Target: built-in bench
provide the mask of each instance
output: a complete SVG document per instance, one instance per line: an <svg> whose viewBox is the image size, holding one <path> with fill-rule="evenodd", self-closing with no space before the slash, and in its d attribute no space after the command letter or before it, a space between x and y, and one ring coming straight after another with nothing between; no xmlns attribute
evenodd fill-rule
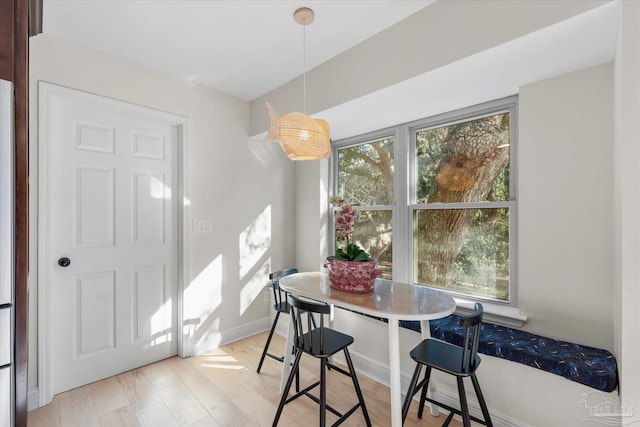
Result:
<svg viewBox="0 0 640 427"><path fill-rule="evenodd" d="M609 351L549 338L511 328L483 322L481 326L479 349L481 353L519 363L549 372L604 392L613 392L618 386L618 376L616 359ZM464 329L460 324L460 316L452 315L445 318L430 321L430 328L431 336L456 345L462 345L464 334ZM401 321L400 325L405 328L420 332L420 321Z"/></svg>

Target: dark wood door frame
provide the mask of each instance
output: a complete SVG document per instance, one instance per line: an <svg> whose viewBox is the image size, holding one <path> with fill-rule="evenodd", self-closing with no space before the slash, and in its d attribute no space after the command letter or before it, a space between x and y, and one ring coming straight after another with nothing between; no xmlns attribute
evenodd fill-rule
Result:
<svg viewBox="0 0 640 427"><path fill-rule="evenodd" d="M13 82L15 93L15 189L16 205L15 226L16 230L15 245L15 347L14 351L15 373L15 427L27 426L27 404L28 294L27 280L28 276L28 201L29 197L28 188L28 46L30 11L35 14L31 17L34 34L40 31L41 21L42 0L1 0L0 5L0 78Z"/></svg>

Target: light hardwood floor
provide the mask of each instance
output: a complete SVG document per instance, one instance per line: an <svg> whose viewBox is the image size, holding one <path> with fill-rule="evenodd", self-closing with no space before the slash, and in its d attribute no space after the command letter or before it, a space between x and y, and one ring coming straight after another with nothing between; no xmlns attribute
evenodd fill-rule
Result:
<svg viewBox="0 0 640 427"><path fill-rule="evenodd" d="M88 385L56 395L51 404L28 413L28 427L73 427L142 426L157 427L168 426L213 427L225 426L242 427L270 426L278 406L281 364L273 359L266 358L260 375L255 372L266 337L265 332L222 347L205 355L182 359L174 357ZM358 376L373 426L385 427L390 426L389 401L389 389L363 375ZM278 426L312 426L318 424L318 405L304 396L285 406ZM339 410L345 410L357 401L349 378L331 370L328 374L328 402ZM432 427L441 425L445 417L433 417L426 412L422 420L416 419L417 403L413 403L405 427ZM319 362L313 358L303 356L301 364L302 385L318 376ZM342 426L365 426L362 414L359 409ZM271 347L274 352L284 347L284 338L275 335ZM327 423L335 422L335 416L328 412ZM451 426L462 425L454 420Z"/></svg>

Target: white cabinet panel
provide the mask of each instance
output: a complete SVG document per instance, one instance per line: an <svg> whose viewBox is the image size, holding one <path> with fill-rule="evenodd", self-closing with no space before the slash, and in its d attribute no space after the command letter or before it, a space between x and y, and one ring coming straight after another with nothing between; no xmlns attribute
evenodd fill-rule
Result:
<svg viewBox="0 0 640 427"><path fill-rule="evenodd" d="M12 383L11 379L12 375L12 367L6 367L0 369L0 426L9 426L13 425L12 418L13 420L13 398L6 398L12 396Z"/></svg>
<svg viewBox="0 0 640 427"><path fill-rule="evenodd" d="M10 306L5 308L0 308L0 366L10 364L12 360L11 355L12 351L11 350L12 325L11 316L11 310Z"/></svg>

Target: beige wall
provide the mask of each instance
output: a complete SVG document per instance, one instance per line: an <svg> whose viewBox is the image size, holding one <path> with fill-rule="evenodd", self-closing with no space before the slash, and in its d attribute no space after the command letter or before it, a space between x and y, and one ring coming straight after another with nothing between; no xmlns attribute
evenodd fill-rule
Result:
<svg viewBox="0 0 640 427"><path fill-rule="evenodd" d="M614 201L615 207L615 247L614 252L615 266L616 304L613 310L616 314L615 344L621 378L620 389L622 408L632 411L636 420L640 418L640 368L638 364L640 357L640 341L637 336L640 325L640 231L640 194L638 190L640 181L640 81L640 3L626 0L623 4L623 11L615 64L615 161Z"/></svg>
<svg viewBox="0 0 640 427"><path fill-rule="evenodd" d="M607 349L613 351L613 79L611 63L521 87L519 99L518 181L518 273L519 305L529 318L524 329L547 336Z"/></svg>
<svg viewBox="0 0 640 427"><path fill-rule="evenodd" d="M327 255L328 232L327 228L329 208L327 195L328 181L328 161L324 160L319 162L296 162L295 166L296 186L296 219L295 223L296 253L296 263L300 271L316 271L320 270Z"/></svg>
<svg viewBox="0 0 640 427"><path fill-rule="evenodd" d="M30 300L29 389L37 387L37 332L38 294L37 259L38 143L38 81L44 81L188 117L188 174L187 181L189 209L192 219L213 219L212 233L190 235L190 265L186 266L190 276L185 303L186 309L196 322L192 344L194 351L201 351L242 335L266 328L270 312L262 293L246 308L241 300L249 289L268 284L268 270L291 266L294 259L293 212L294 168L277 144L248 139L249 103L187 83L176 78L69 43L51 36L40 35L30 40L30 104L31 108L30 155ZM256 252L254 258L241 259L242 236L261 215L271 216L269 233L263 241L269 242L265 252Z"/></svg>

